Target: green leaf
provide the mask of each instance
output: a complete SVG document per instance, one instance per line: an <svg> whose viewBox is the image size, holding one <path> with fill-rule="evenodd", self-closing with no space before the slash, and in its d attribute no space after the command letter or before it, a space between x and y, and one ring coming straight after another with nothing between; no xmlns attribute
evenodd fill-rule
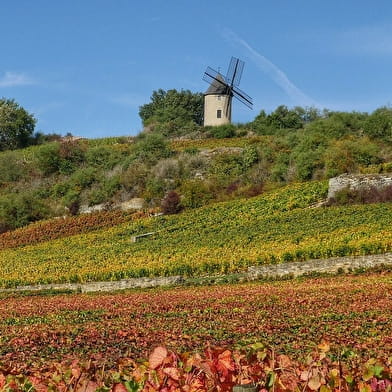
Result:
<svg viewBox="0 0 392 392"><path fill-rule="evenodd" d="M362 377L363 380L366 381L370 380L374 376L373 367L368 367L363 374Z"/></svg>
<svg viewBox="0 0 392 392"><path fill-rule="evenodd" d="M141 388L141 386L134 380L131 380L124 382L124 384L128 392L138 392Z"/></svg>
<svg viewBox="0 0 392 392"><path fill-rule="evenodd" d="M276 380L276 374L273 372L269 372L267 375L267 379L266 386L270 388L271 387L273 386Z"/></svg>

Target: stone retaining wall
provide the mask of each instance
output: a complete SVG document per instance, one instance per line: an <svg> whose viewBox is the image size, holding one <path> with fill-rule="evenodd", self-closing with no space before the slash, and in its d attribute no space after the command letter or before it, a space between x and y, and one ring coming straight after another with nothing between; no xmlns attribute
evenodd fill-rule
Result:
<svg viewBox="0 0 392 392"><path fill-rule="evenodd" d="M388 254L351 257L343 257L295 262L263 266L248 267L248 276L250 280L258 279L264 277L280 277L291 276L295 277L313 273L328 273L332 274L340 272L348 272L363 269L367 269L385 265L392 265L392 253L386 253Z"/></svg>
<svg viewBox="0 0 392 392"><path fill-rule="evenodd" d="M301 276L313 273L328 273L333 274L341 272L348 272L358 270L364 270L381 266L392 266L392 253L387 254L350 257L343 257L304 261L261 266L257 266L249 267L247 272L242 274L243 280L255 280L263 278L275 278L294 277ZM0 292L27 291L52 290L70 290L84 293L91 292L99 292L138 288L148 288L162 286L173 286L180 285L192 280L179 276L173 276L171 277L141 278L126 279L117 281L78 283L52 284L44 284L38 285L22 286L12 289L0 289Z"/></svg>
<svg viewBox="0 0 392 392"><path fill-rule="evenodd" d="M37 285L19 286L14 289L4 289L0 291L31 291L54 290L70 290L84 293L91 292L113 291L118 290L136 288L147 288L163 286L169 286L182 284L184 280L181 276L173 276L169 277L163 277L149 278L151 277L126 279L117 281L93 282L84 283L44 284Z"/></svg>
<svg viewBox="0 0 392 392"><path fill-rule="evenodd" d="M354 190L360 190L369 189L373 187L380 189L392 185L392 174L380 174L358 175L352 175L344 174L337 177L332 178L329 180L328 199L334 198L337 192L341 191L347 188Z"/></svg>

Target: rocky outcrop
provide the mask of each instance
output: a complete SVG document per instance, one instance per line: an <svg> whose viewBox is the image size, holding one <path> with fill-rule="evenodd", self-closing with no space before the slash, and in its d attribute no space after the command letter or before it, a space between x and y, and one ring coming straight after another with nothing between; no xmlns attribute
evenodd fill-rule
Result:
<svg viewBox="0 0 392 392"><path fill-rule="evenodd" d="M218 155L225 154L240 154L243 152L244 148L238 147L218 147L216 148L208 149L204 149L200 151L200 155L209 158L211 158Z"/></svg>
<svg viewBox="0 0 392 392"><path fill-rule="evenodd" d="M85 205L81 205L79 209L79 214L86 214L95 212L120 209L124 211L131 210L140 210L146 207L146 203L145 199L141 198L132 198L132 199L122 202L114 204L104 203L91 206Z"/></svg>
<svg viewBox="0 0 392 392"><path fill-rule="evenodd" d="M116 205L114 206L124 211L132 209L137 210L138 210L142 209L146 207L146 201L142 198L133 198L131 199L123 202Z"/></svg>
<svg viewBox="0 0 392 392"><path fill-rule="evenodd" d="M335 198L336 194L341 191L347 189L354 191L368 190L374 188L381 190L388 186L392 186L392 173L388 174L378 174L356 175L352 175L344 174L330 179L329 182L328 196L328 200Z"/></svg>

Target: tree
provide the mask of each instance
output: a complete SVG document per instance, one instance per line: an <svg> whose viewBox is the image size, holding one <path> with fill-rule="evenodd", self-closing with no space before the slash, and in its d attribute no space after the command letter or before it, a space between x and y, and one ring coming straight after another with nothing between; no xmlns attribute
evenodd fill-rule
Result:
<svg viewBox="0 0 392 392"><path fill-rule="evenodd" d="M272 126L276 129L300 129L303 125L303 123L300 112L299 114L297 110L292 110L288 109L286 105L279 105L275 111L271 113L268 117L271 126Z"/></svg>
<svg viewBox="0 0 392 392"><path fill-rule="evenodd" d="M381 107L373 112L367 119L364 125L364 132L368 135L373 138L377 138L386 141L392 141L392 109L387 107Z"/></svg>
<svg viewBox="0 0 392 392"><path fill-rule="evenodd" d="M182 125L192 123L202 125L203 119L203 93L193 93L188 90L177 91L175 88L167 91L160 89L153 92L150 103L143 105L139 108L139 114L142 120L144 126L154 123L166 123L174 121Z"/></svg>
<svg viewBox="0 0 392 392"><path fill-rule="evenodd" d="M9 150L26 147L31 143L36 121L33 115L28 113L25 109L21 107L12 99L1 98L0 101L0 151L5 150Z"/></svg>

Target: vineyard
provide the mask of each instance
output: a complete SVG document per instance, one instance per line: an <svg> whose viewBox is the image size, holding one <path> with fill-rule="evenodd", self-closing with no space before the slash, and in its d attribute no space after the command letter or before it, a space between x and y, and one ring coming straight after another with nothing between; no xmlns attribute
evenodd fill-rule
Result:
<svg viewBox="0 0 392 392"><path fill-rule="evenodd" d="M146 391L161 390L205 391L210 390L230 391L234 384L254 383L262 391L390 391L392 372L392 339L392 273L379 274L312 279L283 282L151 290L117 294L34 296L2 295L0 303L0 390L73 390L136 391L142 388Z"/></svg>
<svg viewBox="0 0 392 392"><path fill-rule="evenodd" d="M116 280L129 277L183 275L191 276L203 274L239 272L252 265L339 256L388 252L392 249L392 234L390 230L392 215L391 203L340 207L308 208L325 196L326 182L314 182L287 186L254 198L216 204L174 216L162 216L126 222L117 226L40 243L0 251L0 284L4 287L12 287L20 284L77 282L105 280ZM152 237L133 243L130 237L145 233L154 233Z"/></svg>
<svg viewBox="0 0 392 392"><path fill-rule="evenodd" d="M125 222L143 218L153 215L156 210L151 210L147 211L123 211L119 210L98 212L93 214L87 214L76 216L68 216L61 218L53 219L45 221L39 221L22 228L0 234L0 249L13 248L26 245L35 244L60 238L93 231L102 228L115 226Z"/></svg>

